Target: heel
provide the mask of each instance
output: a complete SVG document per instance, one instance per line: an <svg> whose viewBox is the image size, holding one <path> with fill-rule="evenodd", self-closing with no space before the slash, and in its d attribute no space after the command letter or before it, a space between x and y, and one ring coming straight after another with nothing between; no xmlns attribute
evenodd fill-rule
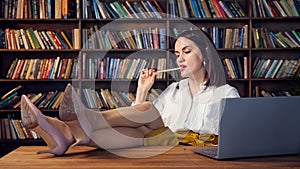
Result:
<svg viewBox="0 0 300 169"><path fill-rule="evenodd" d="M81 101L75 90L71 85L72 84L68 84L64 92L64 96L60 104L59 109L59 115L61 120L62 120L71 128L73 136L75 139L75 143L71 145L73 147L78 145L82 145L87 144L91 141L89 136L91 133L91 127L85 115L85 110L86 108Z"/></svg>
<svg viewBox="0 0 300 169"><path fill-rule="evenodd" d="M83 145L88 144L90 140L85 133L81 127L78 121L79 120L75 120L73 121L64 121L72 130L73 137L75 138L75 143L74 143L69 147L74 147L78 145Z"/></svg>
<svg viewBox="0 0 300 169"><path fill-rule="evenodd" d="M46 120L44 115L41 113L39 109L35 107L31 101L24 95L22 95L21 100L21 114L22 122L24 126L25 127L31 130L32 130L42 137L45 142L50 149L49 150L43 151L38 152L38 154L45 153L50 153L59 156L65 153L68 149L71 143L70 142L60 131L53 126Z"/></svg>

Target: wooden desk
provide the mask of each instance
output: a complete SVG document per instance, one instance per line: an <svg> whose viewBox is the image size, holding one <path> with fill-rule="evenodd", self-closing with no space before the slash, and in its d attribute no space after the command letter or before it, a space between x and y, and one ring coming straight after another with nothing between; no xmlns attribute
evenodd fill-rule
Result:
<svg viewBox="0 0 300 169"><path fill-rule="evenodd" d="M225 168L258 168L300 168L300 155L288 156L253 158L219 161L215 160L195 154L190 150L194 147L175 147L162 154L146 158L131 158L121 157L106 151L83 146L79 146L69 150L64 156L56 157L50 154L36 154L37 151L47 149L47 147L41 146L23 146L8 154L0 159L0 169L22 169L20 168L44 169L54 168L61 169L74 169L81 168L79 169L92 168L122 168L120 169L133 168L143 169L150 168ZM145 154L145 152L158 152L162 147L142 147L140 148L133 148L124 150L120 150L120 152L124 152L128 154L141 156Z"/></svg>

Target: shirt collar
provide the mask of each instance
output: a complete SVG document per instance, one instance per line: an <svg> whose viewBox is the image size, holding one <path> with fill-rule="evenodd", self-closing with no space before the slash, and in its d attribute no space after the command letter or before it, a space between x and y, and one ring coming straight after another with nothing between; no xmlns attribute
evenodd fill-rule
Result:
<svg viewBox="0 0 300 169"><path fill-rule="evenodd" d="M200 89L199 93L201 93L207 90L208 89L212 89L216 87L214 86L210 86L206 84L208 82L206 81L202 82L200 85ZM188 89L188 78L187 78L185 79L184 79L180 81L179 82L179 89L184 89L184 88Z"/></svg>

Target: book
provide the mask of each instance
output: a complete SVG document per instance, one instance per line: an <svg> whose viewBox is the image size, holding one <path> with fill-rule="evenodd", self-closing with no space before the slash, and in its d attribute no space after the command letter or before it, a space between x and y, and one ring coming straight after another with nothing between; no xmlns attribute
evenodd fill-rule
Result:
<svg viewBox="0 0 300 169"><path fill-rule="evenodd" d="M58 96L59 96L60 92L61 91L55 90L53 94L52 96L51 94L51 96L44 105L43 108L47 109L51 109L51 107Z"/></svg>
<svg viewBox="0 0 300 169"><path fill-rule="evenodd" d="M62 58L61 61L61 66L59 66L60 68L59 72L58 70L57 78L60 79L64 79L64 77L67 66L68 59L66 58Z"/></svg>
<svg viewBox="0 0 300 169"><path fill-rule="evenodd" d="M225 58L224 60L227 67L229 71L230 77L233 79L237 78L234 72L234 68L232 64L231 63L229 58Z"/></svg>
<svg viewBox="0 0 300 169"><path fill-rule="evenodd" d="M49 103L49 101L54 94L54 91L50 91L48 92L43 94L40 98L44 98L38 102L38 100L37 100L35 105L40 109L45 108L45 105L48 101Z"/></svg>
<svg viewBox="0 0 300 169"><path fill-rule="evenodd" d="M53 31L48 30L47 29L46 34L51 42L54 46L55 49L62 49L62 46L61 45L58 41L53 32Z"/></svg>
<svg viewBox="0 0 300 169"><path fill-rule="evenodd" d="M32 41L32 43L34 47L34 49L41 49L41 46L39 42L37 37L36 36L32 27L29 28L25 30L29 31L28 32L28 36L30 36L30 38Z"/></svg>
<svg viewBox="0 0 300 169"><path fill-rule="evenodd" d="M62 17L62 0L55 0L55 5L54 3L55 7L55 11L54 9L55 12L54 17L56 19L61 19Z"/></svg>
<svg viewBox="0 0 300 169"><path fill-rule="evenodd" d="M12 77L12 79L19 79L20 75L21 72L25 61L25 59L20 59L17 64L16 68Z"/></svg>
<svg viewBox="0 0 300 169"><path fill-rule="evenodd" d="M166 42L167 44L166 39L166 29L164 28L159 28L159 39L160 49L166 49L166 44L167 46Z"/></svg>
<svg viewBox="0 0 300 169"><path fill-rule="evenodd" d="M139 16L129 1L125 1L123 5L123 7L129 9L127 11L129 12L132 18L139 18Z"/></svg>
<svg viewBox="0 0 300 169"><path fill-rule="evenodd" d="M90 109L94 108L92 105L92 100L90 95L89 97L88 90L89 89L84 88L83 90L82 88L82 92L84 97L84 102L89 109L90 107Z"/></svg>
<svg viewBox="0 0 300 169"><path fill-rule="evenodd" d="M279 70L281 66L284 61L283 59L279 59L279 60L276 66L275 67L273 72L271 72L270 78L276 78L276 76L278 72L278 70Z"/></svg>
<svg viewBox="0 0 300 169"><path fill-rule="evenodd" d="M62 47L62 49L69 49L69 47L65 40L64 39L61 35L61 34L57 32L53 32L54 34L54 35L58 41L59 43Z"/></svg>
<svg viewBox="0 0 300 169"><path fill-rule="evenodd" d="M219 14L221 18L227 18L227 16L224 10L221 5L220 6L219 0L213 0L212 2L215 7L215 9Z"/></svg>
<svg viewBox="0 0 300 169"><path fill-rule="evenodd" d="M13 93L9 95L9 96L4 99L0 101L0 108L5 108L8 102L11 100L15 99L15 95L16 97L18 93L16 92Z"/></svg>
<svg viewBox="0 0 300 169"><path fill-rule="evenodd" d="M153 12L152 11L152 15L154 13L155 14L157 18L162 18L164 17L164 13L165 13L161 6L161 5L158 1L154 0L155 1L145 1L146 6L151 9L152 9Z"/></svg>
<svg viewBox="0 0 300 169"><path fill-rule="evenodd" d="M51 78L52 79L56 79L57 77L57 73L59 68L59 64L61 60L61 57L59 56L57 56L54 62L53 67L53 72Z"/></svg>
<svg viewBox="0 0 300 169"><path fill-rule="evenodd" d="M63 19L67 19L68 17L68 7L69 3L68 5L68 0L61 0L61 15Z"/></svg>
<svg viewBox="0 0 300 169"><path fill-rule="evenodd" d="M11 139L15 140L19 138L18 137L13 125L12 118L13 117L8 117L10 131L11 135Z"/></svg>
<svg viewBox="0 0 300 169"><path fill-rule="evenodd" d="M10 124L8 123L10 123L8 118L4 118L2 122L3 124L4 122L4 126L6 137L6 139L12 139L11 134Z"/></svg>
<svg viewBox="0 0 300 169"><path fill-rule="evenodd" d="M109 109L109 106L102 92L101 93L101 89L97 90L99 91L94 91L98 94L96 95L100 97L99 98L101 102L100 101L101 107L101 108L108 109Z"/></svg>
<svg viewBox="0 0 300 169"><path fill-rule="evenodd" d="M30 80L37 79L38 73L40 68L41 60L39 59L35 59L31 73L29 77Z"/></svg>
<svg viewBox="0 0 300 169"><path fill-rule="evenodd" d="M272 62L272 63L266 73L264 77L265 78L270 78L271 73L273 72L276 67L277 63L278 65L279 60L278 59L274 59Z"/></svg>
<svg viewBox="0 0 300 169"><path fill-rule="evenodd" d="M288 48L287 44L280 39L271 31L269 31L269 33L271 36L275 41L277 46L279 47Z"/></svg>
<svg viewBox="0 0 300 169"><path fill-rule="evenodd" d="M265 77L271 66L274 61L273 59L267 59L267 60L266 64L261 73L259 76L262 78L266 78Z"/></svg>
<svg viewBox="0 0 300 169"><path fill-rule="evenodd" d="M19 139L26 139L25 133L24 133L20 123L20 120L14 119L11 120L15 130L17 134Z"/></svg>
<svg viewBox="0 0 300 169"><path fill-rule="evenodd" d="M72 32L73 32L73 43L74 49L80 49L80 29L78 28L74 28Z"/></svg>
<svg viewBox="0 0 300 169"><path fill-rule="evenodd" d="M272 10L270 5L269 7L269 4L264 0L262 0L262 8L265 12L266 13L266 17L277 17L277 14L272 11L274 10Z"/></svg>
<svg viewBox="0 0 300 169"><path fill-rule="evenodd" d="M122 107L126 106L125 101L124 103L121 97L120 98L116 91L111 90L110 93L115 102L117 106L118 107Z"/></svg>
<svg viewBox="0 0 300 169"><path fill-rule="evenodd" d="M285 31L284 33L285 37L286 35L287 37L295 46L293 47L300 47L300 43L297 42L296 38L294 38L292 33L287 31Z"/></svg>
<svg viewBox="0 0 300 169"><path fill-rule="evenodd" d="M26 72L28 68L29 64L29 61L31 60L25 59L24 58L24 63L21 70L19 77L19 79L24 79L24 73L26 76Z"/></svg>
<svg viewBox="0 0 300 169"><path fill-rule="evenodd" d="M71 70L73 64L73 60L70 58L69 58L66 66L66 70L64 74L65 75L62 75L64 79L69 79L70 78Z"/></svg>
<svg viewBox="0 0 300 169"><path fill-rule="evenodd" d="M31 73L32 67L33 69L34 59L29 59L29 63L27 71L24 79L29 80L29 77Z"/></svg>
<svg viewBox="0 0 300 169"><path fill-rule="evenodd" d="M11 29L7 28L6 27L5 31L4 35L5 33L5 38L6 48L8 49L12 49L11 40L10 34L10 30Z"/></svg>
<svg viewBox="0 0 300 169"><path fill-rule="evenodd" d="M278 32L274 34L282 41L285 42L288 46L286 47L294 48L298 47L295 45L297 44L295 44L289 39L281 32Z"/></svg>
<svg viewBox="0 0 300 169"><path fill-rule="evenodd" d="M60 92L57 97L58 98L54 99L54 101L51 107L51 109L58 109L61 101L62 100L64 96L64 92Z"/></svg>
<svg viewBox="0 0 300 169"><path fill-rule="evenodd" d="M278 1L272 1L272 2L280 15L280 16L285 17L287 17L287 14L286 13Z"/></svg>
<svg viewBox="0 0 300 169"><path fill-rule="evenodd" d="M288 3L287 0L280 0L278 1L284 10L286 12L287 16L295 16L295 15L291 7Z"/></svg>
<svg viewBox="0 0 300 169"><path fill-rule="evenodd" d="M6 78L9 79L11 79L17 64L19 59L17 58L15 58L10 65L9 70L7 72Z"/></svg>
<svg viewBox="0 0 300 169"><path fill-rule="evenodd" d="M66 43L70 49L73 49L73 46L71 42L66 35L64 31L60 31L60 33Z"/></svg>
<svg viewBox="0 0 300 169"><path fill-rule="evenodd" d="M6 134L5 123L4 119L0 119L1 123L1 138L2 140L6 139Z"/></svg>

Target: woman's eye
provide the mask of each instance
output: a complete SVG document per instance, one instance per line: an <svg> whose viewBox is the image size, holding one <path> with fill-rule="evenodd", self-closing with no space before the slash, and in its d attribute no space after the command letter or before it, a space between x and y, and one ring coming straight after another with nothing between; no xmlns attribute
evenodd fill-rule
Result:
<svg viewBox="0 0 300 169"><path fill-rule="evenodd" d="M192 51L186 51L183 53L188 54Z"/></svg>

